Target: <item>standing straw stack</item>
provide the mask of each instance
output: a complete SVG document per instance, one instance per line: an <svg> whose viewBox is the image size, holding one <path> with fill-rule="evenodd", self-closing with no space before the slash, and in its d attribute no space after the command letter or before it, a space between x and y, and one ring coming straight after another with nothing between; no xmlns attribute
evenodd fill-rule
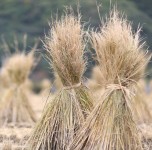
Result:
<svg viewBox="0 0 152 150"><path fill-rule="evenodd" d="M138 82L138 86L136 94L134 98L134 105L135 105L134 107L136 108L135 113L135 115L137 119L137 123L139 124L148 123L148 124L152 122L152 117L149 106L148 105L146 100L147 96L146 98L146 92L145 94L144 88L141 87L140 82Z"/></svg>
<svg viewBox="0 0 152 150"><path fill-rule="evenodd" d="M17 125L26 124L26 123L31 125L33 123L36 121L35 113L33 111L29 102L25 90L26 92L26 89L25 84L33 65L34 61L33 52L32 52L27 55L23 53L16 53L6 60L3 66L3 70L5 70L6 75L9 80L9 86L5 90L2 99L0 103L0 126L6 125L6 126L10 124Z"/></svg>
<svg viewBox="0 0 152 150"><path fill-rule="evenodd" d="M131 27L130 23L120 15L117 11L113 11L110 15L110 17L107 22L103 24L103 28L97 33L92 32L92 46L96 51L99 64L102 74L101 79L103 87L105 87L105 90L101 100L88 117L86 121L83 126L78 133L74 141L69 148L72 150L135 150L141 150L142 146L138 132L133 116L132 100L134 91L133 88L138 80L140 79L143 73L143 69L146 64L148 60L145 61L145 56L141 50L143 49L144 43L140 43L139 30L134 34Z"/></svg>
<svg viewBox="0 0 152 150"><path fill-rule="evenodd" d="M96 65L93 69L92 73L91 78L88 82L88 87L94 92L99 91L97 90L101 90L102 87L101 86L100 81L102 83L101 79L102 73L99 67L97 66Z"/></svg>
<svg viewBox="0 0 152 150"><path fill-rule="evenodd" d="M93 96L94 96L94 103L98 103L100 98L101 98L102 94L104 91L104 89L102 85L102 81L101 79L102 73L99 67L97 66L96 65L93 69L91 77L88 81L88 86L90 90L91 91Z"/></svg>
<svg viewBox="0 0 152 150"><path fill-rule="evenodd" d="M80 17L75 17L71 14L66 14L62 16L60 21L55 21L52 26L49 37L46 38L45 47L48 54L47 56L50 64L57 73L62 82L63 87L53 99L47 104L45 108L41 119L37 125L30 139L30 150L66 150L69 142L73 140L76 131L81 125L84 121L88 114L92 108L92 102L86 88L85 87L82 82L82 77L85 70L85 65L86 63L83 58L85 43L83 40L84 38L84 32L80 23Z"/></svg>

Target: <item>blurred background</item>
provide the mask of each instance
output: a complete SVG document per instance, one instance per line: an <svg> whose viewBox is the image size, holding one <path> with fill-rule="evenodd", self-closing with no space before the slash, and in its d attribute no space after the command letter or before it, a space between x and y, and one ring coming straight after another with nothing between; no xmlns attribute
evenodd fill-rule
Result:
<svg viewBox="0 0 152 150"><path fill-rule="evenodd" d="M7 43L13 53L14 49L12 45L15 36L18 41L20 49L22 49L23 43L23 35L27 33L27 46L26 51L27 49L27 53L35 43L39 41L38 45L38 49L35 54L37 56L41 55L42 59L40 59L38 64L34 70L31 76L34 80L40 80L45 77L53 79L53 75L50 69L48 72L48 65L46 61L43 57L43 47L42 43L40 39L44 40L44 35L48 33L49 26L48 23L51 19L51 16L55 16L58 12L59 16L63 13L65 6L72 6L76 10L78 4L78 0L0 0L0 37L1 35L0 42L0 59L1 65L4 58L4 46L7 46L3 43ZM152 10L151 8L152 4L152 0L111 0L112 4L117 3L119 10L123 12L127 15L129 20L133 22L134 29L138 29L137 28L139 24L143 27L142 33L142 37L147 41L147 46L150 52L152 51ZM91 28L100 26L100 21L97 9L97 3L101 3L101 17L103 17L109 12L110 6L110 0L80 0L80 11L82 15L82 20L87 22L85 27L90 26ZM90 54L88 52L88 63L89 68L86 72L86 76L89 77L90 71L92 67L96 64L92 59ZM148 80L152 78L151 73L152 68L152 64L150 62L147 68L148 72L149 73L145 75Z"/></svg>

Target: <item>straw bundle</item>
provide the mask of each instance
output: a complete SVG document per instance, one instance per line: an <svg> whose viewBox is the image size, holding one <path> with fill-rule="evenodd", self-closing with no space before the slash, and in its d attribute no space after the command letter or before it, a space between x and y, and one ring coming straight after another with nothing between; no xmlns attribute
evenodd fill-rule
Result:
<svg viewBox="0 0 152 150"><path fill-rule="evenodd" d="M101 76L102 73L99 67L97 66L93 68L91 79L88 80L88 86L90 90L91 91L93 96L94 96L94 102L95 104L99 102L99 98L100 100L103 92L104 94L104 87L100 84L102 83Z"/></svg>
<svg viewBox="0 0 152 150"><path fill-rule="evenodd" d="M13 55L4 62L3 68L4 68L10 83L8 88L5 91L1 101L0 108L0 125L17 124L28 123L32 123L36 121L36 118L34 113L28 101L27 95L26 95L25 91L26 88L24 84L25 83L32 68L34 61L33 52L32 52L27 55L23 53L17 53Z"/></svg>
<svg viewBox="0 0 152 150"><path fill-rule="evenodd" d="M48 59L50 64L57 73L63 85L63 87L51 101L47 104L45 108L41 119L37 125L32 136L30 140L30 149L39 150L49 150L53 149L58 150L65 150L70 141L72 141L74 137L76 129L78 129L84 121L84 120L92 108L92 102L88 93L86 89L82 83L82 76L84 72L85 68L85 61L83 60L83 56L85 45L83 40L84 32L81 26L80 21L80 17L74 17L71 13L70 15L66 14L67 15L62 16L60 21L54 21L49 37L46 38L45 47L48 53Z"/></svg>
<svg viewBox="0 0 152 150"><path fill-rule="evenodd" d="M32 68L34 62L33 53L34 52L32 52L27 55L26 55L23 53L19 54L15 54L7 60L5 64L4 65L5 70L6 70L11 81L11 82L19 85L25 82L28 77L29 74Z"/></svg>
<svg viewBox="0 0 152 150"><path fill-rule="evenodd" d="M1 82L0 86L0 90L7 89L5 88L9 87L9 80L8 75L5 69L3 67L0 71L0 84Z"/></svg>
<svg viewBox="0 0 152 150"><path fill-rule="evenodd" d="M142 59L145 57L141 51L143 47L144 43L140 44L139 33L140 29L134 34L131 27L130 23L120 15L117 11L113 11L110 15L110 17L104 25L100 32L96 33L92 32L92 46L96 51L100 69L102 73L101 78L102 84L105 88L105 91L102 97L102 99L94 109L87 119L83 126L78 133L74 141L70 146L71 150L110 150L141 150L142 147L139 134L133 116L132 100L133 94L133 88L135 84L141 77L143 73L143 66L145 66L148 60Z"/></svg>
<svg viewBox="0 0 152 150"><path fill-rule="evenodd" d="M48 79L43 79L40 84L41 88L41 90L39 94L42 96L46 94L48 95L49 92L50 94L50 89L52 88L52 84L50 80Z"/></svg>
<svg viewBox="0 0 152 150"><path fill-rule="evenodd" d="M101 79L102 74L101 76L102 73L99 67L97 66L96 65L93 69L92 73L91 78L88 82L88 87L93 91L95 91L102 88L101 84L99 83L102 82Z"/></svg>
<svg viewBox="0 0 152 150"><path fill-rule="evenodd" d="M9 84L10 86L9 81L8 75L5 69L3 68L1 68L0 71L0 96L1 94L0 100L0 102L4 94L6 89L9 88Z"/></svg>
<svg viewBox="0 0 152 150"><path fill-rule="evenodd" d="M137 120L137 123L151 123L152 121L152 117L149 106L148 107L146 99L148 99L148 95L147 97L144 87L144 83L143 85L142 81L139 81L137 85L138 85L135 97L134 98L134 105L136 106L134 106L136 109L134 113L135 116Z"/></svg>

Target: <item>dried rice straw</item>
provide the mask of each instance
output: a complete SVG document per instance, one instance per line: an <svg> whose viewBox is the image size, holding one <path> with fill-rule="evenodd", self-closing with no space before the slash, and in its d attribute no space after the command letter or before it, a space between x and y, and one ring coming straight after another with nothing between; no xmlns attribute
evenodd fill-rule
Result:
<svg viewBox="0 0 152 150"><path fill-rule="evenodd" d="M151 123L152 121L152 115L150 111L150 109L146 100L147 96L144 90L144 87L141 87L145 85L141 85L141 81L139 81L137 85L138 85L135 97L134 98L134 105L136 106L134 106L136 109L134 113L135 117L136 117L137 121L138 124L147 123Z"/></svg>
<svg viewBox="0 0 152 150"><path fill-rule="evenodd" d="M60 21L55 21L52 26L49 37L46 37L45 47L48 54L48 59L50 64L57 73L63 85L63 87L57 94L46 106L43 113L42 117L36 127L30 139L30 150L49 150L53 149L58 150L65 150L70 141L72 141L76 132L75 132L81 125L84 121L88 114L92 109L92 101L90 98L90 96L82 82L82 76L85 70L85 62L83 58L85 44L83 40L84 36L84 32L80 23L80 16L75 17L71 14L66 14L62 16Z"/></svg>
<svg viewBox="0 0 152 150"><path fill-rule="evenodd" d="M110 17L104 25L99 33L93 32L92 35L92 46L96 51L100 69L102 73L101 79L103 88L105 86L105 91L102 97L102 99L94 109L90 115L87 119L83 126L77 134L74 141L70 146L70 150L109 150L142 150L141 140L134 119L133 115L132 100L134 91L133 88L138 80L140 79L143 73L143 69L146 64L148 60L145 61L144 57L146 56L140 51L143 49L144 43L139 44L141 43L139 36L140 28L135 34L132 32L132 28L129 22L121 16L118 12L114 10L110 15Z"/></svg>
<svg viewBox="0 0 152 150"><path fill-rule="evenodd" d="M23 51L23 53L17 52L8 58L5 61L2 69L5 70L6 75L9 80L9 87L6 88L2 97L0 104L0 126L8 126L9 124L18 125L28 124L32 125L36 120L36 117L34 112L28 100L28 98L25 91L26 91L26 80L27 80L31 70L34 63L34 60L33 51L26 55Z"/></svg>

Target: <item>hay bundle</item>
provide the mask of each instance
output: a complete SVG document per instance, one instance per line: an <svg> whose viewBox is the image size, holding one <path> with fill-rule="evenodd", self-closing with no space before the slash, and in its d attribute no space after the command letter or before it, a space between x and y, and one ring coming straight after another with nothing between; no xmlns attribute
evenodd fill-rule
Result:
<svg viewBox="0 0 152 150"><path fill-rule="evenodd" d="M40 84L41 88L41 90L39 94L42 96L46 94L50 93L50 89L52 88L52 84L50 80L48 79L43 79Z"/></svg>
<svg viewBox="0 0 152 150"><path fill-rule="evenodd" d="M5 71L9 80L9 86L5 91L0 104L0 125L16 124L18 125L24 123L30 123L30 124L36 121L36 118L34 113L28 101L28 100L27 96L25 92L26 87L24 86L31 70L34 62L33 52L32 52L27 55L23 53L17 53L13 55L4 62L3 68Z"/></svg>
<svg viewBox="0 0 152 150"><path fill-rule="evenodd" d="M93 69L91 79L88 80L88 86L90 90L91 91L93 96L94 96L94 103L98 103L101 98L102 94L104 91L104 87L102 86L102 82L101 78L102 74L101 76L102 73L99 67L97 66L96 65Z"/></svg>
<svg viewBox="0 0 152 150"><path fill-rule="evenodd" d="M147 62L145 61L143 53L141 51L144 44L140 44L139 33L140 29L134 34L132 31L131 25L116 11L113 11L110 16L106 23L103 24L103 27L100 32L96 33L92 32L92 46L96 51L99 64L102 74L101 78L102 84L105 89L102 99L94 109L78 133L74 141L70 146L71 150L110 150L141 150L142 148L140 139L136 125L133 116L132 99L134 90L133 89L137 81L141 78L143 71L143 66L145 66Z"/></svg>
<svg viewBox="0 0 152 150"><path fill-rule="evenodd" d="M84 72L85 68L85 61L83 60L83 56L85 45L83 38L84 33L80 23L80 17L75 17L72 15L67 15L62 16L61 20L54 22L49 37L46 38L45 46L48 53L48 59L61 80L63 87L51 101L47 104L45 108L41 119L37 125L32 136L30 140L30 149L39 150L63 150L67 149L69 142L73 140L75 134L75 130L79 128L92 108L92 102L88 93L82 83L82 76Z"/></svg>
<svg viewBox="0 0 152 150"><path fill-rule="evenodd" d="M9 80L8 75L5 69L3 67L0 71L0 84L1 82L0 86L0 90L1 90L5 89L9 87Z"/></svg>
<svg viewBox="0 0 152 150"><path fill-rule="evenodd" d="M102 73L99 67L97 66L96 65L93 69L92 73L91 78L88 82L88 86L92 91L96 91L102 88L101 84L99 83L102 82L101 79Z"/></svg>
<svg viewBox="0 0 152 150"><path fill-rule="evenodd" d="M134 98L134 105L136 106L134 106L136 109L134 113L135 117L136 115L137 123L141 124L142 123L151 123L152 121L152 117L149 106L146 104L148 104L147 101L148 98L145 91L143 90L145 90L144 87L144 83L141 83L144 81L139 81L137 85L138 85L137 89L135 90L137 90Z"/></svg>
<svg viewBox="0 0 152 150"><path fill-rule="evenodd" d="M19 54L18 53L13 55L13 56L6 60L6 61L3 67L6 69L4 70L6 70L11 82L17 85L20 85L25 82L28 77L29 74L32 68L34 62L33 53L34 52L32 52L27 55L23 53Z"/></svg>

